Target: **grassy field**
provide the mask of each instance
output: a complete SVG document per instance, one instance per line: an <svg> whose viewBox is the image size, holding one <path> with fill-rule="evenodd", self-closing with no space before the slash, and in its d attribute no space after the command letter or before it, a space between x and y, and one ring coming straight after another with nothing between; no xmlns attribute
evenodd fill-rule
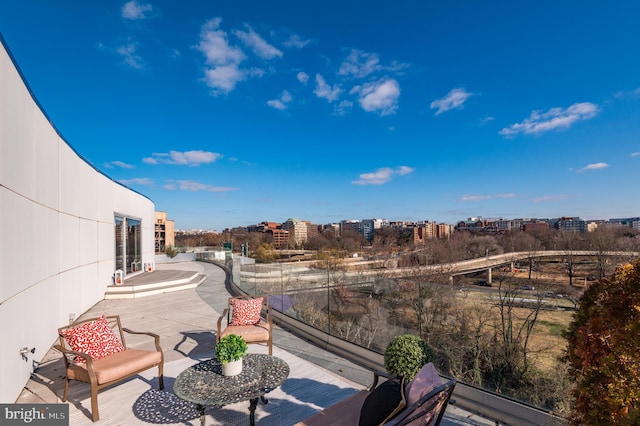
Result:
<svg viewBox="0 0 640 426"><path fill-rule="evenodd" d="M566 348L566 342L563 335L572 320L576 302L590 282L585 277L596 275L595 265L584 261L577 270L574 279L574 286L569 286L569 279L562 263L550 263L538 265L538 270L533 272L529 280L529 271L499 271L492 274L492 287L482 287L474 284L479 281L486 280L486 275L482 274L465 278L462 282L463 287L469 292L464 299L475 302L484 301L483 305L492 306L495 311L495 315L499 316L498 299L500 290L513 289L516 300L533 301L540 297L544 308L540 312L530 340L531 355L536 366L542 370L551 371L556 365L557 359L563 355ZM523 318L531 311L527 307L515 307L514 312L514 318ZM523 322L516 320L516 326Z"/></svg>

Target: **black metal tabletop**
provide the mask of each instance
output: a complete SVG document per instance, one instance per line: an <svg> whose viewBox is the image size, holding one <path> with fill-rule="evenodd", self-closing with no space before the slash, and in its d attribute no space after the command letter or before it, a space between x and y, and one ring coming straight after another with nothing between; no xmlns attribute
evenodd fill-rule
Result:
<svg viewBox="0 0 640 426"><path fill-rule="evenodd" d="M290 372L288 364L280 358L263 354L247 354L243 359L243 368L241 374L234 376L223 376L221 370L221 362L215 358L195 364L179 374L173 385L174 394L182 399L201 406L220 407L237 402L251 400L262 397L267 393L279 387L286 379Z"/></svg>

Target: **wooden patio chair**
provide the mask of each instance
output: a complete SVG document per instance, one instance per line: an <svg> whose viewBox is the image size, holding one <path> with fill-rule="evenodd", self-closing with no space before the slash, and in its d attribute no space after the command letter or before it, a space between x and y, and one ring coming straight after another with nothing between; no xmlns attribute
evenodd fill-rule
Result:
<svg viewBox="0 0 640 426"><path fill-rule="evenodd" d="M229 297L227 306L217 321L217 327L216 342L226 335L233 334L241 336L248 343L266 343L269 355L272 355L272 320L269 313L269 307L268 298L247 296ZM261 314L264 309L265 315L263 320Z"/></svg>
<svg viewBox="0 0 640 426"><path fill-rule="evenodd" d="M62 355L64 361L66 374L63 402L67 401L69 382L73 380L89 383L91 390L91 409L93 422L99 420L99 414L97 396L99 390L125 380L153 367L158 367L159 390L164 389L163 374L163 365L164 359L158 335L147 332L135 331L122 327L119 316L103 316L102 317L86 319L58 329L60 343L54 346ZM126 344L124 333L151 336L154 340L155 350L144 350L128 348Z"/></svg>
<svg viewBox="0 0 640 426"><path fill-rule="evenodd" d="M383 424L387 426L408 426L413 424L435 426L440 424L444 415L457 381L453 379L436 385L424 383L431 390L423 392L416 401L407 406L407 399L404 393L406 387L403 381L386 373L375 371L373 383L369 389L360 391L334 404L298 423L294 426L322 426L326 425L341 426L364 424ZM372 408L376 409L385 404L390 397L388 392L382 394L376 399L368 400L377 390L381 390L385 385L378 386L379 377L385 377L388 381L398 383L397 388L402 389L401 396L398 396L399 403L392 412L376 421L372 421L370 416L365 416L365 410Z"/></svg>

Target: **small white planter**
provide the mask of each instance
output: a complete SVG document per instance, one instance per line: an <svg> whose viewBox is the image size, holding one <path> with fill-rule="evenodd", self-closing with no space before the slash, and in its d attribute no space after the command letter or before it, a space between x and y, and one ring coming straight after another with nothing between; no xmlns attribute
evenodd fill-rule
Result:
<svg viewBox="0 0 640 426"><path fill-rule="evenodd" d="M225 376L235 376L241 373L242 371L243 364L242 363L242 357L241 359L234 361L223 363L222 364L222 374Z"/></svg>

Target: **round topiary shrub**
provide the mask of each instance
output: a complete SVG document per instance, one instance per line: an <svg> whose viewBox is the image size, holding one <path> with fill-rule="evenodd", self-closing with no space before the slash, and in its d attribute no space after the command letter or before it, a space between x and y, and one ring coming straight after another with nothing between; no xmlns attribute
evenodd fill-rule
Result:
<svg viewBox="0 0 640 426"><path fill-rule="evenodd" d="M245 355L248 349L246 341L241 336L234 334L230 334L223 337L216 343L215 350L216 358L223 363L225 363L239 360Z"/></svg>
<svg viewBox="0 0 640 426"><path fill-rule="evenodd" d="M385 351L384 356L384 365L388 373L398 377L404 377L406 381L411 380L424 365L433 361L434 357L432 350L424 340L417 336L408 334L397 336L390 342Z"/></svg>

